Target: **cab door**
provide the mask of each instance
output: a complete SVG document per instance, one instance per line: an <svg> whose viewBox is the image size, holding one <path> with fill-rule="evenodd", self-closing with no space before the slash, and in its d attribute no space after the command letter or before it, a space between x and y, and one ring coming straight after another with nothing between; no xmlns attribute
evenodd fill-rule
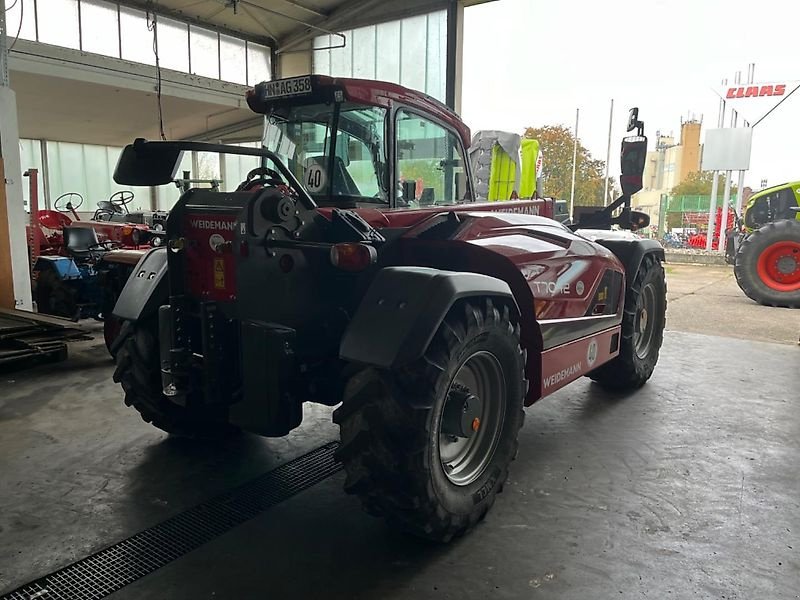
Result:
<svg viewBox="0 0 800 600"><path fill-rule="evenodd" d="M393 127L394 131L392 209L424 208L457 204L474 200L466 151L458 134L444 124L409 108L400 106L393 113Z"/></svg>

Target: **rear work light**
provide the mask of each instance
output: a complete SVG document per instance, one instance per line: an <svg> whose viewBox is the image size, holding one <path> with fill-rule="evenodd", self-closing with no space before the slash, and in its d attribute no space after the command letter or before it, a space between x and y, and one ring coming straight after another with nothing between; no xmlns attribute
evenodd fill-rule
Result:
<svg viewBox="0 0 800 600"><path fill-rule="evenodd" d="M377 256L377 252L374 247L360 243L342 243L332 246L330 253L330 259L333 266L345 271L355 272L364 270L376 262Z"/></svg>

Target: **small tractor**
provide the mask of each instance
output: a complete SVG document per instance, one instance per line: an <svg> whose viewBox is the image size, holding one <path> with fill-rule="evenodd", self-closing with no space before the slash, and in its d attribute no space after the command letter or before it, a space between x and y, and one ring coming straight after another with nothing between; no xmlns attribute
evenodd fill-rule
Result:
<svg viewBox="0 0 800 600"><path fill-rule="evenodd" d="M748 297L762 305L791 308L800 308L800 182L791 182L760 191L750 198L738 229L728 232L728 261L733 261L735 278L739 286Z"/></svg>
<svg viewBox="0 0 800 600"><path fill-rule="evenodd" d="M160 213L128 212L127 205L135 198L134 193L128 190L122 190L111 195L108 200L98 202L91 220L82 222L76 211L83 203L83 197L74 191L63 194L56 199L53 206L60 213L72 215L72 219L67 218L71 226L94 229L100 241L110 241L127 248L137 248L141 246L159 246L163 239L163 224L166 217Z"/></svg>
<svg viewBox="0 0 800 600"><path fill-rule="evenodd" d="M31 202L30 224L27 228L28 246L34 297L39 313L76 320L92 318L104 321L104 339L109 352L119 330L121 322L112 315L112 309L129 275L144 252L138 243L146 240L152 243L161 240L161 235L151 234L146 226L113 226L114 231L96 221L80 221L75 211L83 202L82 195L72 192L59 196L54 203L56 210L38 210L38 170L30 169L24 175L28 177ZM134 196L132 192L113 194L108 203L114 207ZM135 246L127 249L123 248L126 241ZM66 215L67 210L73 214L74 221ZM94 217L103 210L101 205Z"/></svg>
<svg viewBox="0 0 800 600"><path fill-rule="evenodd" d="M189 188L169 213L166 246L148 251L137 264L113 310L124 324L116 343L115 379L124 389L125 401L146 421L170 433L205 438L243 430L266 436L284 436L301 424L305 401L337 407L332 416L342 433L338 456L346 471L345 491L359 496L366 510L409 532L431 540L447 541L468 531L486 515L503 486L516 453L525 408L585 375L607 390L637 390L652 376L662 342L666 303L662 246L623 230L647 225L648 217L630 209L630 195L641 189L647 142L635 108L622 147L622 197L603 210L583 216L576 231L538 213L553 212L544 199L476 202L468 154L470 131L454 112L430 96L390 83L308 75L258 84L246 97L251 110L266 115L264 148L137 140L123 150L113 178L122 185L164 185L173 180L184 150L257 156L263 161L234 192Z"/></svg>
<svg viewBox="0 0 800 600"><path fill-rule="evenodd" d="M131 224L146 226L145 233L139 233L139 243L145 243L156 246L160 245L161 237L149 232L163 232L168 215L168 211L142 211L130 212L128 206L133 200L135 196L131 190L122 190L112 194L108 200L98 202L98 206L92 218L93 222L101 222ZM135 230L141 232L141 227Z"/></svg>

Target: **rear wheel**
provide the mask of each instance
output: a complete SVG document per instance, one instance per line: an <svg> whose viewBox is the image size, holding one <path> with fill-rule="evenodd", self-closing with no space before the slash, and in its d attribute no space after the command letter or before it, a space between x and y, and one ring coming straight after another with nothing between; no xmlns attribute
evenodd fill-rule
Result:
<svg viewBox="0 0 800 600"><path fill-rule="evenodd" d="M178 405L163 395L160 369L159 350L157 340L157 325L154 318L136 323L126 322L110 350L116 361L116 367L113 377L115 382L120 383L125 393L125 404L134 408L139 412L143 420L169 433L184 437L217 438L236 432L236 428L228 424L225 407L213 408L198 406L201 399L188 397L185 406Z"/></svg>
<svg viewBox="0 0 800 600"><path fill-rule="evenodd" d="M524 420L523 403L527 385L524 375L524 354L520 347L519 326L513 323L507 307L496 307L490 300L458 303L448 314L423 358L400 372L382 372L369 368L354 376L348 384L343 405L334 413L334 421L340 425L342 444L339 454L347 473L345 491L358 495L367 511L408 532L431 540L447 541L472 527L487 514L507 477L509 464L516 457L518 432Z"/></svg>
<svg viewBox="0 0 800 600"><path fill-rule="evenodd" d="M793 308L800 308L800 222L793 220L784 220L767 224L749 235L742 243L736 256L734 272L738 285L747 296L763 305Z"/></svg>
<svg viewBox="0 0 800 600"><path fill-rule="evenodd" d="M651 376L657 362L662 341L665 323L666 301L666 286L664 269L657 257L649 253L643 259L633 281L626 290L625 305L621 331L620 350L618 356L590 373L589 377L607 389L621 390L636 389L642 386Z"/></svg>

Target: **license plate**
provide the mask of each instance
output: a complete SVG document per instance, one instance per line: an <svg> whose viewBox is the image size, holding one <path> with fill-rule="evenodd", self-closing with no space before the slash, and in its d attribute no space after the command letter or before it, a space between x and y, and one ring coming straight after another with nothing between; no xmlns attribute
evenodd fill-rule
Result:
<svg viewBox="0 0 800 600"><path fill-rule="evenodd" d="M311 80L310 76L299 77L273 81L266 83L265 99L270 99L284 97L310 94L312 91Z"/></svg>

